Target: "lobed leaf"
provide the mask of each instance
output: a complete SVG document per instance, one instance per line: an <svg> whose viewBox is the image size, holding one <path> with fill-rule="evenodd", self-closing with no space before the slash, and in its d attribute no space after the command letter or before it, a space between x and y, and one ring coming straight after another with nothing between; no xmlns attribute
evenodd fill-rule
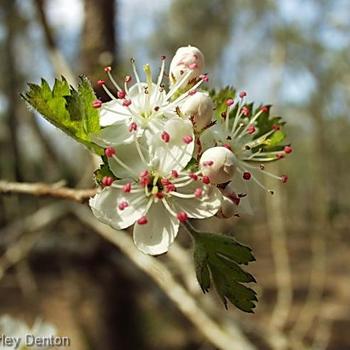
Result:
<svg viewBox="0 0 350 350"><path fill-rule="evenodd" d="M29 89L25 93L21 95L28 104L36 110L46 119L52 124L60 129L67 134L86 146L91 150L98 154L102 154L102 149L91 142L90 134L99 131L99 115L97 110L92 107L92 103L96 98L93 90L88 80L85 76L81 76L77 90L70 86L65 78L56 79L52 89L43 78L40 85L34 84L28 84Z"/></svg>
<svg viewBox="0 0 350 350"><path fill-rule="evenodd" d="M241 283L247 283L256 282L254 277L239 266L242 264L247 264L255 260L250 248L239 243L231 237L217 234L207 233L192 232L195 241L194 250L194 260L197 279L204 293L208 292L212 283L227 309L227 301L229 301L239 309L246 312L253 312L257 300L255 291Z"/></svg>

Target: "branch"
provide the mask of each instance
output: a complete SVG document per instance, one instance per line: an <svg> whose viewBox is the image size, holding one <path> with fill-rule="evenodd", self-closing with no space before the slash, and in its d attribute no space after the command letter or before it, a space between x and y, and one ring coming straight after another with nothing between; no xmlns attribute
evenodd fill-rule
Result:
<svg viewBox="0 0 350 350"><path fill-rule="evenodd" d="M55 222L68 212L68 207L56 203L40 209L33 214L26 217L20 224L16 221L4 229L0 231L0 236L2 237L2 241L7 247L6 251L0 258L0 281L7 270L25 258L39 238L41 237L42 229ZM25 232L26 234L21 236L18 240L13 240Z"/></svg>
<svg viewBox="0 0 350 350"><path fill-rule="evenodd" d="M73 201L82 203L87 201L90 197L96 194L96 189L75 189L61 186L61 183L52 184L38 183L18 183L14 182L0 181L0 194L29 194L34 196L43 197L51 197L71 200Z"/></svg>

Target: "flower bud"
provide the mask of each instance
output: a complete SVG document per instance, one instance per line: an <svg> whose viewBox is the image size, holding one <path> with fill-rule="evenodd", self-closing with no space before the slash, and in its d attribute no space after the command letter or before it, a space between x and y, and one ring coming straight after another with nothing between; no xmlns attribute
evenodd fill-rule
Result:
<svg viewBox="0 0 350 350"><path fill-rule="evenodd" d="M230 180L235 172L236 168L236 159L234 155L231 151L224 147L214 147L206 150L202 155L200 161L200 168L204 176L208 176L211 184L219 184L224 183Z"/></svg>
<svg viewBox="0 0 350 350"><path fill-rule="evenodd" d="M202 53L198 48L191 46L182 47L177 50L175 55L172 60L170 66L170 78L171 84L175 84L178 81L182 79L185 74L191 71L191 73L188 78L184 83L183 86L185 86L192 80L198 77L202 73L204 66L204 57Z"/></svg>
<svg viewBox="0 0 350 350"><path fill-rule="evenodd" d="M237 213L237 205L229 198L225 196L222 196L221 203L221 207L218 212L217 215L218 217L223 218L230 218Z"/></svg>
<svg viewBox="0 0 350 350"><path fill-rule="evenodd" d="M197 92L188 98L182 107L182 111L186 116L191 117L196 131L200 131L208 125L211 121L213 113L214 106L212 101L208 94L201 92Z"/></svg>

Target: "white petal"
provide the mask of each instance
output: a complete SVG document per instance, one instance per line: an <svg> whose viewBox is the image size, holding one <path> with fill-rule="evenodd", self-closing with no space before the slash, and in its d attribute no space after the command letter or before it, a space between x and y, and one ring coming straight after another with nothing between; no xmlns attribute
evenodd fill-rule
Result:
<svg viewBox="0 0 350 350"><path fill-rule="evenodd" d="M246 194L246 196L241 198L238 208L238 212L241 214L253 215L254 211L252 207L251 206L249 198L250 198L249 190L248 186L247 181L242 179L242 178L243 177L236 173L232 180L225 188L224 193L234 192L238 195L239 194Z"/></svg>
<svg viewBox="0 0 350 350"><path fill-rule="evenodd" d="M102 104L100 111L100 123L101 127L109 126L110 125L119 122L124 121L129 118L131 117L131 113L128 110L128 109L121 105L118 101L113 100Z"/></svg>
<svg viewBox="0 0 350 350"><path fill-rule="evenodd" d="M137 248L146 254L155 255L163 254L168 251L169 247L174 240L178 232L179 222L176 218L167 211L161 201L157 203L153 203L146 216L147 216L148 223L143 225L135 224L134 229L134 241Z"/></svg>
<svg viewBox="0 0 350 350"><path fill-rule="evenodd" d="M134 137L133 133L129 132L128 126L125 121L119 122L106 127L97 133L91 136L92 141L101 147L114 146L124 143L129 143L133 141Z"/></svg>
<svg viewBox="0 0 350 350"><path fill-rule="evenodd" d="M116 177L121 178L129 178L131 177L135 179L137 178L139 174L147 168L147 164L143 162L139 154L135 143L131 143L129 144L122 144L116 147L116 157L122 162L126 165L126 167L122 165L116 160L112 157L108 158L108 162L110 169ZM149 156L146 148L140 144L141 151L145 158L146 162L148 162ZM142 139L140 137L139 142L141 143Z"/></svg>
<svg viewBox="0 0 350 350"><path fill-rule="evenodd" d="M184 190L182 187L180 192L185 193L193 193L196 188L203 188L203 194L201 198L193 198L191 199L172 196L171 201L172 205L175 209L176 212L183 211L187 213L188 217L193 218L201 219L210 217L215 215L221 206L221 200L222 194L216 187L208 185L202 186L199 182L195 182L189 187Z"/></svg>
<svg viewBox="0 0 350 350"><path fill-rule="evenodd" d="M148 201L144 193L125 193L120 189L118 189L111 187L105 187L102 191L91 198L89 204L94 214L100 221L117 229L123 229L130 226L143 215ZM124 201L128 202L129 206L123 210L118 209L118 205ZM115 181L116 184L125 184L127 180Z"/></svg>
<svg viewBox="0 0 350 350"><path fill-rule="evenodd" d="M163 175L168 175L171 170L182 171L188 163L191 160L194 148L194 141L187 144L183 141L183 136L190 136L194 139L192 123L188 120L184 120L178 117L176 117L167 121L164 126L164 129L159 131L159 133L154 135L151 141L151 147L155 157L160 160L160 164L159 168ZM163 131L167 132L170 136L170 140L167 144L160 138Z"/></svg>

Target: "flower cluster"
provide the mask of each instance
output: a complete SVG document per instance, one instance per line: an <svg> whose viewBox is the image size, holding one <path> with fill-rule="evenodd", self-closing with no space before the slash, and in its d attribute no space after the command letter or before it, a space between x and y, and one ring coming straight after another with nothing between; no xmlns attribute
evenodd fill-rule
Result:
<svg viewBox="0 0 350 350"><path fill-rule="evenodd" d="M262 163L281 158L292 151L289 145L274 147L271 141L282 124L272 125L271 130L266 130L269 108L264 106L254 113L251 105L245 103L245 93L241 93L236 103L232 96L223 98L205 90L202 85L209 78L203 73L204 57L198 48L190 46L178 49L170 64L169 75L165 73L165 57L161 56L161 68L157 79L153 82L151 67L144 65L144 81L138 74L134 59L131 60L133 76L127 75L121 85L112 76L110 67L104 68L114 89L109 89L104 80L97 81L110 98L110 102L94 101L92 106L99 110L101 130L91 136L94 143L104 149L104 162L110 173L101 179L102 187L98 194L89 201L92 211L99 220L117 229L124 229L134 224L133 235L135 244L144 253L154 255L165 253L176 237L180 224L191 218L202 219L216 215L225 218L237 215L240 202L246 194L235 190L235 178L240 177L247 181L252 180L264 188L257 176L257 172L268 174L286 183L287 176L278 177L267 172Z"/></svg>

